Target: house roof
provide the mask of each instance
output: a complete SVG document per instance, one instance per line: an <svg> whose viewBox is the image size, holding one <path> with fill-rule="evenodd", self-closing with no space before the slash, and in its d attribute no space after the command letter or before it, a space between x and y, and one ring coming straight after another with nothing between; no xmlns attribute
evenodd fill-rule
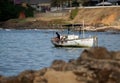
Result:
<svg viewBox="0 0 120 83"><path fill-rule="evenodd" d="M109 3L109 1L112 2L120 1L120 0L107 0ZM94 1L101 1L99 0L91 0Z"/></svg>
<svg viewBox="0 0 120 83"><path fill-rule="evenodd" d="M108 5L112 5L112 3L108 2L100 2L102 3L98 3L97 6Z"/></svg>
<svg viewBox="0 0 120 83"><path fill-rule="evenodd" d="M37 4L46 3L50 3L50 0L29 0L28 3L31 4Z"/></svg>
<svg viewBox="0 0 120 83"><path fill-rule="evenodd" d="M25 2L31 4L37 4L50 3L52 1L50 0L13 0L15 4L22 4L20 3Z"/></svg>
<svg viewBox="0 0 120 83"><path fill-rule="evenodd" d="M116 2L120 0L118 0L107 0L110 2Z"/></svg>
<svg viewBox="0 0 120 83"><path fill-rule="evenodd" d="M23 1L20 0L13 0L15 4L19 4Z"/></svg>

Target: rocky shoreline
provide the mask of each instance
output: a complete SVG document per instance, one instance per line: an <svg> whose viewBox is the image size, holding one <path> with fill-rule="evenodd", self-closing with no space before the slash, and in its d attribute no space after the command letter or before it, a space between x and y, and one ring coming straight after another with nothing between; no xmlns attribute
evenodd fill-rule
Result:
<svg viewBox="0 0 120 83"><path fill-rule="evenodd" d="M3 29L21 29L19 30L24 29L45 29L52 28L52 27L48 22L42 21L31 21L25 22L21 22L13 21L15 22L7 21L5 22L0 23L0 27Z"/></svg>
<svg viewBox="0 0 120 83"><path fill-rule="evenodd" d="M0 24L0 28L3 29L19 29L17 30L26 29L67 29L67 26L62 26L62 24L54 24L53 26L52 21L39 21L41 20L35 21L31 21L23 22L23 20L19 21L21 20L17 21L19 20L15 21L17 20L13 20L11 21L1 22ZM84 29L86 31L94 31L92 32L96 31L101 32L109 31L120 32L120 26L106 26L96 27L89 25L87 26L85 26ZM81 30L79 26L74 28L76 29L74 30L79 30L80 31ZM73 27L72 25L71 27Z"/></svg>
<svg viewBox="0 0 120 83"><path fill-rule="evenodd" d="M70 60L67 62L66 62L62 60L57 60L53 61L52 65L50 67L35 71L36 70L28 70L24 71L18 75L16 76L6 77L1 75L0 78L0 83L120 83L120 51L108 51L106 48L102 47L95 47L93 48L85 49L80 56L75 60Z"/></svg>

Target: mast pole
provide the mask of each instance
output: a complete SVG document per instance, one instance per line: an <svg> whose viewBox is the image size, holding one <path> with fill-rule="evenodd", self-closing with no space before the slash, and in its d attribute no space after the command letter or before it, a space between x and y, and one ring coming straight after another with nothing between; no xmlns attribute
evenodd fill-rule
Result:
<svg viewBox="0 0 120 83"><path fill-rule="evenodd" d="M83 31L82 29L83 33L83 39L84 37L84 18L83 21Z"/></svg>
<svg viewBox="0 0 120 83"><path fill-rule="evenodd" d="M104 0L103 1L103 7L104 5Z"/></svg>

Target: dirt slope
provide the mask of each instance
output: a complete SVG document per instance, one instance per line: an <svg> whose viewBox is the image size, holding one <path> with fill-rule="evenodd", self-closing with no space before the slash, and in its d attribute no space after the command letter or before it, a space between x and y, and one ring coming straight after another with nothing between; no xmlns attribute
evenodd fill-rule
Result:
<svg viewBox="0 0 120 83"><path fill-rule="evenodd" d="M120 7L108 7L110 8L107 7L105 8L83 8L79 9L78 15L77 15L73 21L75 23L79 23L83 21L83 19L84 19L86 23L91 24L97 24L112 25L120 25L120 21L119 23L120 19Z"/></svg>

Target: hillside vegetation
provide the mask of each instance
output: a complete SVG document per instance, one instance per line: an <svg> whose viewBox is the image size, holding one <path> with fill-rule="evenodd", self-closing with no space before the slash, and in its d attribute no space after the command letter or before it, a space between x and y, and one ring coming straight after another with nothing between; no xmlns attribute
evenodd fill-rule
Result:
<svg viewBox="0 0 120 83"><path fill-rule="evenodd" d="M68 23L66 24L75 23L82 23L84 19L85 24L91 25L96 27L100 27L101 30L101 26L104 27L106 27L102 29L108 28L110 27L119 29L120 31L120 7L101 7L97 8L95 7L93 8L82 8L74 9L68 12L63 16L52 16L48 17L43 15L44 16L39 16L31 18L20 19L12 20L14 21L9 20L5 22L0 24L1 27L6 28L10 28L10 27L14 28L18 27L17 28L21 27L24 28L39 28L43 27L43 23L44 24L44 28L45 27L51 28L51 27L53 24L57 26L59 25L57 24L64 24ZM89 31L91 28L92 27L89 27ZM40 13L39 13L40 15L42 14ZM32 25L29 25L30 24Z"/></svg>

